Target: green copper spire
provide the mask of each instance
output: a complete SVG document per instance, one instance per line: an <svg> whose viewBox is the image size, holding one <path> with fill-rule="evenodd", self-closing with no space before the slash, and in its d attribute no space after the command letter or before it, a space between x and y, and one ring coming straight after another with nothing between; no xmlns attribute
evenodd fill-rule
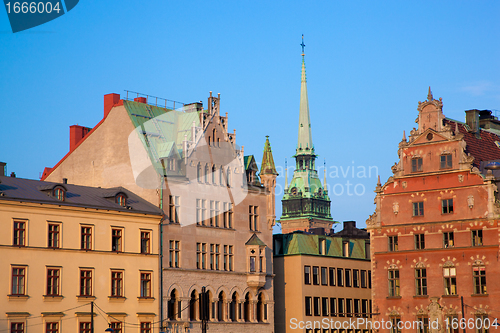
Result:
<svg viewBox="0 0 500 333"><path fill-rule="evenodd" d="M269 140L269 136L266 136L266 140L264 150L261 166L260 174L271 174L276 175L278 174L276 170L274 161L270 144Z"/></svg>
<svg viewBox="0 0 500 333"><path fill-rule="evenodd" d="M302 37L302 62L301 83L300 106L298 135L297 154L314 154L314 149L312 139L308 102L307 87L305 65L305 58L304 49L305 45L303 39L303 34Z"/></svg>
<svg viewBox="0 0 500 333"><path fill-rule="evenodd" d="M290 232L294 230L304 230L314 227L322 227L329 230L335 222L331 219L330 206L330 199L327 192L322 184L315 166L315 160L317 156L314 151L314 147L312 141L312 137L308 104L304 54L304 48L305 46L302 35L302 64L301 87L298 141L295 157L296 165L290 185L287 181L287 175L285 170L285 189L282 201L282 215L280 219L283 233ZM326 173L324 183L326 186Z"/></svg>

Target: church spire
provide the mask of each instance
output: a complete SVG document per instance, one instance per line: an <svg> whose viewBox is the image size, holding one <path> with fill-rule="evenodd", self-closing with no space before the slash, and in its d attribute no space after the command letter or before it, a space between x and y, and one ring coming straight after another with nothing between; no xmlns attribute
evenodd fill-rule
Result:
<svg viewBox="0 0 500 333"><path fill-rule="evenodd" d="M270 144L269 140L269 136L266 136L266 140L263 155L261 166L260 174L269 174L276 175L278 174L276 170L274 161Z"/></svg>
<svg viewBox="0 0 500 333"><path fill-rule="evenodd" d="M300 44L302 47L302 61L301 84L300 105L299 120L298 139L297 150L297 154L314 154L311 130L309 110L308 104L307 87L306 79L305 62L304 44L303 35L302 36L302 44Z"/></svg>

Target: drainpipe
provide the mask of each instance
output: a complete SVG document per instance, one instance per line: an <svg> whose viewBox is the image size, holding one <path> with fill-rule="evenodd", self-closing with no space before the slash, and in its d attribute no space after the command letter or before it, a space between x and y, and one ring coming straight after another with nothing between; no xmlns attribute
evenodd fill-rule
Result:
<svg viewBox="0 0 500 333"><path fill-rule="evenodd" d="M163 293L163 224L165 215L163 211L163 199L164 175L161 175L160 190L160 202L159 207L162 212L162 217L160 221L160 251L159 255L160 265L159 264L160 270L160 333L164 332L163 328L164 328L164 316Z"/></svg>

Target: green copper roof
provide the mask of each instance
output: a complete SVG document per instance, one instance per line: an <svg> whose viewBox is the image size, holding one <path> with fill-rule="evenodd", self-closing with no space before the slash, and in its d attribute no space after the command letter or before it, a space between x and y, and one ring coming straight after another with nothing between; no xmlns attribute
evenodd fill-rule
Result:
<svg viewBox="0 0 500 333"><path fill-rule="evenodd" d="M307 85L306 80L305 61L303 55L302 62L301 87L300 102L299 120L298 135L297 154L314 154L314 145L313 147L311 128L309 110L308 104Z"/></svg>
<svg viewBox="0 0 500 333"><path fill-rule="evenodd" d="M266 244L254 233L251 237L245 244L246 245L253 245L262 246L266 246Z"/></svg>
<svg viewBox="0 0 500 333"><path fill-rule="evenodd" d="M349 241L349 259L366 259L366 252L365 243L369 241L368 239L351 239L340 237L335 237L323 235L317 235L302 233L290 233L288 234L279 234L273 235L275 247L276 247L276 240L281 240L281 248L275 250L275 254L280 253L277 255L319 255L319 239L325 239L325 252L324 256L335 257L344 257L342 246L344 241Z"/></svg>
<svg viewBox="0 0 500 333"><path fill-rule="evenodd" d="M275 166L271 148L269 140L269 136L266 136L266 140L264 150L261 166L260 174L267 174L278 175Z"/></svg>

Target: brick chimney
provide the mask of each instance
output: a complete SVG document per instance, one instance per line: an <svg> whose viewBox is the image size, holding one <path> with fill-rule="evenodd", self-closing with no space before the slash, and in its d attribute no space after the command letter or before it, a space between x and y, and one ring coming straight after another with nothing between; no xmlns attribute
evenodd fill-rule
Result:
<svg viewBox="0 0 500 333"><path fill-rule="evenodd" d="M113 107L114 105L119 103L120 101L120 96L119 94L111 93L112 94L108 94L104 95L104 118L106 118L110 111Z"/></svg>
<svg viewBox="0 0 500 333"><path fill-rule="evenodd" d="M4 162L0 162L0 176L5 176L6 172L6 163Z"/></svg>
<svg viewBox="0 0 500 333"><path fill-rule="evenodd" d="M466 115L466 123L470 129L471 133L478 133L479 131L479 117L480 111L476 109L471 109L473 110L469 110L465 111Z"/></svg>
<svg viewBox="0 0 500 333"><path fill-rule="evenodd" d="M77 125L74 125L70 126L70 150L71 152L92 128L85 127Z"/></svg>

